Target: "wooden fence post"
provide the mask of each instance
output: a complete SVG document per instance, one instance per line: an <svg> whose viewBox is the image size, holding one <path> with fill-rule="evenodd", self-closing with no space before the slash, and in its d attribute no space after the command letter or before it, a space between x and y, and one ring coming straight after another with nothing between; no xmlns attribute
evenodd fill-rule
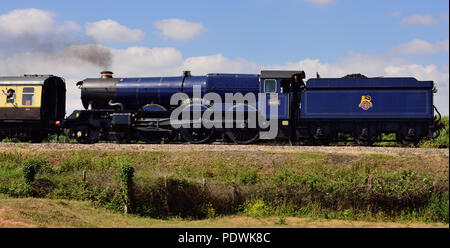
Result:
<svg viewBox="0 0 450 248"><path fill-rule="evenodd" d="M166 174L164 177L164 192L165 196L164 201L164 208L167 214L168 215L170 211L168 201L169 193L168 186L168 182Z"/></svg>
<svg viewBox="0 0 450 248"><path fill-rule="evenodd" d="M233 189L232 198L232 204L235 208L236 206L236 205L238 198L239 194L238 189L238 187L235 181L233 179L232 184Z"/></svg>

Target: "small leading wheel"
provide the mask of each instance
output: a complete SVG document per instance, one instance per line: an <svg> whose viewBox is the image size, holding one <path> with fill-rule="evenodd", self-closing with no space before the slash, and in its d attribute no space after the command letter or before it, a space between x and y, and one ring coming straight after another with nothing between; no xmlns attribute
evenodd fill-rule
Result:
<svg viewBox="0 0 450 248"><path fill-rule="evenodd" d="M214 133L214 129L212 128L208 129L204 127L198 128L192 128L194 127L186 128L182 128L184 127L180 128L180 133L183 139L184 139L190 143L195 144L199 144L206 143L210 141Z"/></svg>

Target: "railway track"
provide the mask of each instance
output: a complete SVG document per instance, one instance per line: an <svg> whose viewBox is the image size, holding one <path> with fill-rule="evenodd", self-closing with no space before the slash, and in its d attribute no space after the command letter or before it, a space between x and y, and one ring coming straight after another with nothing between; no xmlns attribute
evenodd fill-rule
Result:
<svg viewBox="0 0 450 248"><path fill-rule="evenodd" d="M212 144L127 144L101 143L85 145L81 144L59 143L41 143L37 144L27 143L0 143L0 152L15 149L46 150L87 150L110 151L124 151L128 150L151 151L178 151L182 152L197 151L208 151L225 152L229 151L268 152L274 152L278 153L289 152L311 152L334 153L353 153L357 154L364 153L391 154L407 154L430 155L440 155L449 156L449 148L440 149L434 148L387 147L346 146L300 146L278 145L269 144L249 145Z"/></svg>

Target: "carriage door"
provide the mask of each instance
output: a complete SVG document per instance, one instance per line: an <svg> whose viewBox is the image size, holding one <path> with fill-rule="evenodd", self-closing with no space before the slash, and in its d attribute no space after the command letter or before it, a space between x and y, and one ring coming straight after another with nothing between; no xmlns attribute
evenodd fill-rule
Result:
<svg viewBox="0 0 450 248"><path fill-rule="evenodd" d="M285 120L289 119L289 92L283 92L286 90L282 86L283 80L277 79L264 79L262 85L262 92L264 92L266 96L266 111L267 115L271 118L276 118L279 120ZM278 111L277 114L270 112L270 108L276 106Z"/></svg>
<svg viewBox="0 0 450 248"><path fill-rule="evenodd" d="M1 90L0 95L1 93L0 102L0 117L3 119L15 119L18 100L17 101L18 96L17 87L12 85L2 85L1 87L0 85Z"/></svg>

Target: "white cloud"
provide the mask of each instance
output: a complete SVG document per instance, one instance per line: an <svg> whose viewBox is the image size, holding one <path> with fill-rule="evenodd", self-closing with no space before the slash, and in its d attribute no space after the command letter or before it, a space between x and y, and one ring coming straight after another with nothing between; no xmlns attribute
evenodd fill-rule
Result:
<svg viewBox="0 0 450 248"><path fill-rule="evenodd" d="M309 2L316 5L324 7L322 6L329 6L335 3L336 2L338 1L336 0L308 0L308 2Z"/></svg>
<svg viewBox="0 0 450 248"><path fill-rule="evenodd" d="M144 37L144 32L139 29L131 29L126 27L115 21L110 19L106 20L103 20L96 22L86 24L86 35L93 37L96 41L108 43L130 43L142 41Z"/></svg>
<svg viewBox="0 0 450 248"><path fill-rule="evenodd" d="M172 39L176 41L182 41L192 39L197 36L201 33L205 31L206 29L201 23L191 22L179 19L168 19L155 22L154 25L161 33L164 38L168 39Z"/></svg>
<svg viewBox="0 0 450 248"><path fill-rule="evenodd" d="M114 58L113 62L112 69L116 75L127 76L165 76L176 73L177 74L181 74L181 70L179 68L183 60L181 52L174 48L158 48L136 47L130 47L126 49L111 49Z"/></svg>
<svg viewBox="0 0 450 248"><path fill-rule="evenodd" d="M449 40L437 41L439 42L432 43L422 40L417 39L413 39L413 40L407 43L401 44L393 48L391 51L392 52L396 54L417 55L430 54L434 54L442 52L449 52Z"/></svg>
<svg viewBox="0 0 450 248"><path fill-rule="evenodd" d="M232 73L253 72L257 72L259 67L256 63L249 62L241 58L230 59L225 57L221 54L217 54L215 55L205 56L191 57L184 60L182 66L182 70L189 70L196 74L219 73Z"/></svg>
<svg viewBox="0 0 450 248"><path fill-rule="evenodd" d="M12 35L12 36L24 34L43 33L51 32L54 26L53 17L53 13L37 9L17 9L19 10L14 10L0 16L0 32L7 35Z"/></svg>
<svg viewBox="0 0 450 248"><path fill-rule="evenodd" d="M443 13L442 12L441 17L448 22L449 20L449 13L448 12L447 13Z"/></svg>
<svg viewBox="0 0 450 248"><path fill-rule="evenodd" d="M85 43L85 37L79 35L80 26L76 23L72 21L67 21L63 23L55 23L54 16L52 12L36 9L17 9L0 15L0 56L9 56L16 53L41 51L49 52L59 50L70 44L76 44Z"/></svg>
<svg viewBox="0 0 450 248"><path fill-rule="evenodd" d="M402 18L400 21L401 24L413 26L431 26L436 24L438 22L430 15L425 15L415 14Z"/></svg>
<svg viewBox="0 0 450 248"><path fill-rule="evenodd" d="M61 25L56 25L54 22L54 15L52 12L43 10L30 8L31 9L20 9L14 10L0 16L0 33L4 36L11 36L9 37L28 35L35 35L50 34L68 32L80 30L79 25L74 22L69 21Z"/></svg>
<svg viewBox="0 0 450 248"><path fill-rule="evenodd" d="M393 17L398 17L402 14L401 13L400 11L393 11L395 12L391 12L389 15Z"/></svg>

